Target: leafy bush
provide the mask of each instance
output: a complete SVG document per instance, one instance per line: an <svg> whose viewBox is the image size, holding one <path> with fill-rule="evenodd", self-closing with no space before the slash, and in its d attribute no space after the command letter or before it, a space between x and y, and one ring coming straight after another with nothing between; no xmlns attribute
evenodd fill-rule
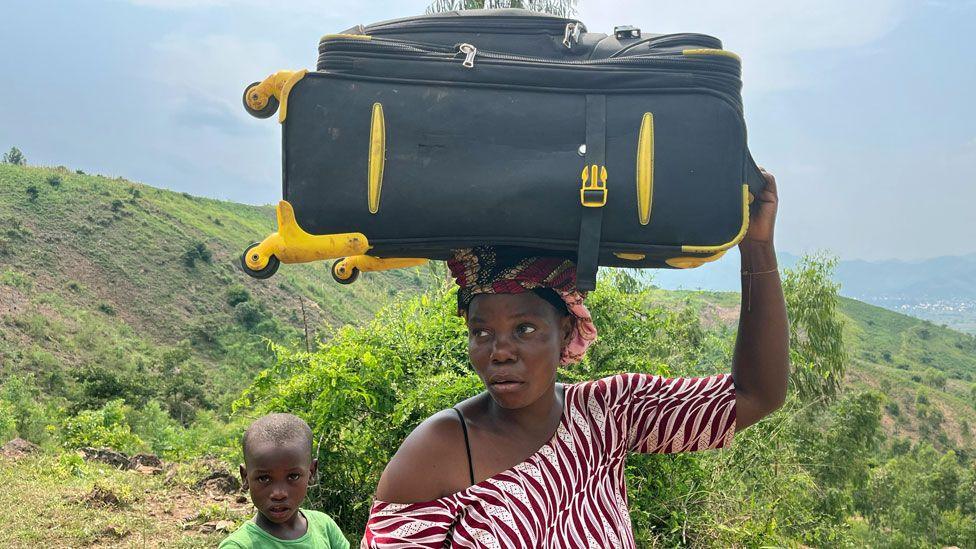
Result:
<svg viewBox="0 0 976 549"><path fill-rule="evenodd" d="M265 316L264 312L259 305L249 301L245 301L237 304L234 308L234 317L240 324L246 328L251 329L255 327L263 320Z"/></svg>
<svg viewBox="0 0 976 549"><path fill-rule="evenodd" d="M200 319L192 325L189 336L195 345L216 345L219 341L219 336L223 323L218 317L212 316L207 316Z"/></svg>
<svg viewBox="0 0 976 549"><path fill-rule="evenodd" d="M927 368L923 373L923 382L930 387L941 390L945 390L947 381L947 378L944 372L931 368Z"/></svg>
<svg viewBox="0 0 976 549"><path fill-rule="evenodd" d="M46 181L51 187L58 188L62 185L62 179L61 175L57 174L53 174L48 176Z"/></svg>
<svg viewBox="0 0 976 549"><path fill-rule="evenodd" d="M37 186L33 184L31 184L26 187L26 192L28 196L29 201L34 202L36 201L39 195L39 190Z"/></svg>
<svg viewBox="0 0 976 549"><path fill-rule="evenodd" d="M6 405L4 414L13 419L13 424L18 436L39 444L45 442L48 438L48 426L58 420L58 413L43 401L33 374L25 376L8 376L0 387L0 401Z"/></svg>
<svg viewBox="0 0 976 549"><path fill-rule="evenodd" d="M189 268L193 268L198 260L208 264L212 263L212 253L207 247L205 243L199 241L194 243L184 252L183 257L184 264Z"/></svg>
<svg viewBox="0 0 976 549"><path fill-rule="evenodd" d="M232 307L234 307L240 303L246 302L250 300L250 295L246 288L241 284L234 284L228 288L225 295L227 304Z"/></svg>
<svg viewBox="0 0 976 549"><path fill-rule="evenodd" d="M14 406L1 399L0 400L0 444L4 443L18 435Z"/></svg>
<svg viewBox="0 0 976 549"><path fill-rule="evenodd" d="M145 444L133 433L126 419L127 408L123 400L118 399L109 402L102 408L98 410L86 410L72 417L66 418L60 426L59 435L62 444L65 448L72 449L84 447L107 447L129 453L134 453L144 448Z"/></svg>

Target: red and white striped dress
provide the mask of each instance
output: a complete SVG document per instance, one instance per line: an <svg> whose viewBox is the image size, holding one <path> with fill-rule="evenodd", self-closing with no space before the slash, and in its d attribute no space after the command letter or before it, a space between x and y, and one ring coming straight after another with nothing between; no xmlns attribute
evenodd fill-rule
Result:
<svg viewBox="0 0 976 549"><path fill-rule="evenodd" d="M735 426L735 395L732 377L726 374L700 378L666 378L644 374L622 374L602 379L565 386L564 412L555 436L524 462L454 494L431 501L408 504L374 501L361 545L362 549L423 547L506 548L536 547L559 548L635 548L628 508L624 474L626 458L630 452L659 453L685 452L725 447L731 440Z"/></svg>

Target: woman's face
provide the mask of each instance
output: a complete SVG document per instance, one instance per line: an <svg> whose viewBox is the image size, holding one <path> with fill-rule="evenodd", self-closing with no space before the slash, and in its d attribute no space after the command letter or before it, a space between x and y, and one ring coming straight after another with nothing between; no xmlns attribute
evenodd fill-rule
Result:
<svg viewBox="0 0 976 549"><path fill-rule="evenodd" d="M469 305L466 321L469 330L468 351L472 364L492 397L502 408L517 409L533 403L554 386L562 349L568 343L572 326L570 317L559 313L552 305L531 291L519 294L484 294L476 296Z"/></svg>

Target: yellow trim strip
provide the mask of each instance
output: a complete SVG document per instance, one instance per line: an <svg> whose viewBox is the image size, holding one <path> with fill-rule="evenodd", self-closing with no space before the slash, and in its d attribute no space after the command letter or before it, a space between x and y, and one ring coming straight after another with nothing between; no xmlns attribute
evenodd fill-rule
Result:
<svg viewBox="0 0 976 549"><path fill-rule="evenodd" d="M379 209L385 163L386 147L385 132L385 118L382 104L378 102L373 104L370 139L368 175L368 206L370 213L376 214Z"/></svg>
<svg viewBox="0 0 976 549"><path fill-rule="evenodd" d="M368 35L350 34L340 34L329 34L322 36L320 40L339 39L343 39L362 40L366 41L371 40L372 36Z"/></svg>
<svg viewBox="0 0 976 549"><path fill-rule="evenodd" d="M638 141L636 175L638 210L640 225L648 225L650 220L653 189L654 167L654 127L653 114L649 112L643 115Z"/></svg>
<svg viewBox="0 0 976 549"><path fill-rule="evenodd" d="M704 48L702 49L686 49L682 51L682 55L713 55L729 57L737 60L741 62L741 59L739 55L730 51L719 49L710 49Z"/></svg>
<svg viewBox="0 0 976 549"><path fill-rule="evenodd" d="M308 71L304 69L292 73L283 86L280 93L279 119L279 123L283 123L287 117L288 96L293 86L305 76Z"/></svg>
<svg viewBox="0 0 976 549"><path fill-rule="evenodd" d="M736 245L744 238L749 226L749 186L746 184L742 184L742 223L739 233L729 242L721 245L705 246L693 246L683 245L681 248L683 252L690 253L712 253L726 250Z"/></svg>
<svg viewBox="0 0 976 549"><path fill-rule="evenodd" d="M637 261L645 259L646 254L638 253L616 252L615 251L614 255L621 259L633 261Z"/></svg>
<svg viewBox="0 0 976 549"><path fill-rule="evenodd" d="M696 268L706 263L715 261L724 256L727 250L722 251L709 256L699 257L677 257L666 259L665 261L669 266L681 269Z"/></svg>

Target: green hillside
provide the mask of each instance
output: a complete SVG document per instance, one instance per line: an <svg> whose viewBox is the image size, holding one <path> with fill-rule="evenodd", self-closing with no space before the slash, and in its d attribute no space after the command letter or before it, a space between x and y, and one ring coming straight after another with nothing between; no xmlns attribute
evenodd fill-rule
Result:
<svg viewBox="0 0 976 549"><path fill-rule="evenodd" d="M854 387L865 386L878 390L888 398L885 408L884 426L889 433L914 439L925 439L944 449L953 447L973 450L976 421L976 336L961 333L921 320L850 299L841 299L841 311L849 319L845 336L853 361L848 369L848 384Z"/></svg>
<svg viewBox="0 0 976 549"><path fill-rule="evenodd" d="M430 269L413 269L364 276L355 284L341 287L332 280L327 263L283 266L272 280L258 281L242 274L238 257L246 246L274 231L274 212L272 207L254 207L167 191L124 180L71 172L66 168L50 169L0 165L0 374L4 378L30 376L45 394L63 398L69 407L95 408L119 394L138 404L159 397L178 416L198 408L223 409L270 360L266 339L303 347L306 318L311 346L331 335L332 328L369 318L390 296L428 284Z"/></svg>
<svg viewBox="0 0 976 549"><path fill-rule="evenodd" d="M922 320L848 298L839 298L839 311L845 322L844 338L849 360L843 391L852 393L866 389L877 390L886 397L883 424L887 435L927 441L943 450L951 448L976 450L976 336L962 333ZM698 310L703 325L733 338L738 315L739 297L738 293L654 290L655 299L671 308L690 305Z"/></svg>

